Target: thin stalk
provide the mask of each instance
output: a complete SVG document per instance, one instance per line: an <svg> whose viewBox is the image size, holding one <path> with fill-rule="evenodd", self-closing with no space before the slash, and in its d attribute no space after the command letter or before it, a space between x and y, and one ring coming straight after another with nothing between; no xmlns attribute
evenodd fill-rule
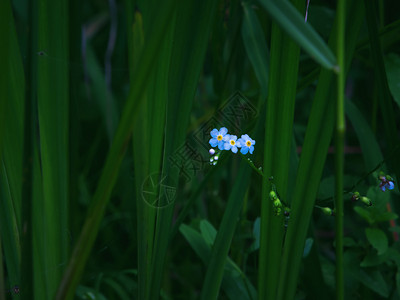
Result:
<svg viewBox="0 0 400 300"><path fill-rule="evenodd" d="M337 57L339 69L337 81L337 92L336 115L336 132L335 155L335 207L336 211L335 220L336 242L336 299L340 300L344 298L344 283L343 260L343 193L344 151L345 123L344 95L345 75L344 45L345 41L345 4L344 0L339 0L337 7L338 20L337 51Z"/></svg>

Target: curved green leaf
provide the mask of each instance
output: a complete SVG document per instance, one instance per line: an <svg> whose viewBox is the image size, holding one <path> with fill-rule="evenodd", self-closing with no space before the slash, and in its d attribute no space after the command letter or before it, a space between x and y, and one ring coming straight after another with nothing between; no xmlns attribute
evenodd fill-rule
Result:
<svg viewBox="0 0 400 300"><path fill-rule="evenodd" d="M281 28L291 36L303 49L321 65L328 69L336 69L336 59L331 50L323 40L313 28L312 26L305 22L303 17L290 2L281 0L260 0L259 2Z"/></svg>

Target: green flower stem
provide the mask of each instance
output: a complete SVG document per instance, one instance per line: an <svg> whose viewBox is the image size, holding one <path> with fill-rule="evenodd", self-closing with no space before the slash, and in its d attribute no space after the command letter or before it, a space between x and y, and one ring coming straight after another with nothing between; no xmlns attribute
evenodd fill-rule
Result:
<svg viewBox="0 0 400 300"><path fill-rule="evenodd" d="M336 245L336 299L340 300L344 299L344 283L343 260L343 189L344 155L345 120L344 98L345 78L345 62L344 58L345 28L345 0L339 0L337 7L338 20L337 51L337 57L339 69L337 81L336 123L336 132L335 155L335 208L336 212L335 217Z"/></svg>
<svg viewBox="0 0 400 300"><path fill-rule="evenodd" d="M257 168L254 164L254 163L251 159L247 157L243 154L239 152L238 152L241 156L248 164L254 171L264 178L267 179L266 175L263 173L261 167Z"/></svg>

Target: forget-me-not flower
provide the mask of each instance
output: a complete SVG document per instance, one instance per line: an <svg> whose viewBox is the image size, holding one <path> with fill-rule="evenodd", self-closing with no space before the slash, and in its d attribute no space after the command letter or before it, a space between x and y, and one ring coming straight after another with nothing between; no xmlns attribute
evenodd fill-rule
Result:
<svg viewBox="0 0 400 300"><path fill-rule="evenodd" d="M224 146L224 150L230 150L234 153L237 153L238 149L239 146L240 148L240 144L238 143L237 142L237 136L233 135L228 135L224 137L224 142L225 140Z"/></svg>
<svg viewBox="0 0 400 300"><path fill-rule="evenodd" d="M382 191L384 192L387 190L385 189L392 190L394 189L394 182L392 177L388 175L384 175L383 171L382 173L381 171L381 175L377 178L381 181L379 186Z"/></svg>
<svg viewBox="0 0 400 300"><path fill-rule="evenodd" d="M386 182L382 182L380 185L380 187L382 191L386 191L386 189L391 190L395 189L394 188L394 184L393 181L384 181Z"/></svg>
<svg viewBox="0 0 400 300"><path fill-rule="evenodd" d="M213 147L219 146L217 147L221 150L224 150L224 142L225 144L224 138L227 134L228 133L228 129L224 127L223 127L219 129L221 130L213 129L210 133L212 137L209 141L210 145Z"/></svg>
<svg viewBox="0 0 400 300"><path fill-rule="evenodd" d="M256 141L252 139L246 134L244 135L242 135L238 142L239 143L241 148L240 152L243 154L247 154L249 151L251 155L252 154L253 154L254 149L254 145L256 142Z"/></svg>

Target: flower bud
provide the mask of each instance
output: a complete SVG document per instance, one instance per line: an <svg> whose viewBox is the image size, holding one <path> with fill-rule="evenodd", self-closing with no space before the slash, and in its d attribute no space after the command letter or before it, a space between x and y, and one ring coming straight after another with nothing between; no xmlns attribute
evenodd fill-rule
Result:
<svg viewBox="0 0 400 300"><path fill-rule="evenodd" d="M211 155L214 155L215 153L215 151L212 147L209 151L210 156Z"/></svg>
<svg viewBox="0 0 400 300"><path fill-rule="evenodd" d="M285 207L284 210L284 214L286 218L287 216L287 219L290 215L290 208L289 207Z"/></svg>
<svg viewBox="0 0 400 300"><path fill-rule="evenodd" d="M334 212L331 208L327 207L321 207L321 209L324 214L329 216L333 216L334 214Z"/></svg>
<svg viewBox="0 0 400 300"><path fill-rule="evenodd" d="M278 207L281 208L282 206L282 204L280 200L279 199L275 199L273 203L274 207Z"/></svg>
<svg viewBox="0 0 400 300"><path fill-rule="evenodd" d="M275 216L279 216L281 214L282 210L280 207L276 207L274 211L275 212Z"/></svg>
<svg viewBox="0 0 400 300"><path fill-rule="evenodd" d="M275 200L278 199L278 198L275 191L270 191L269 196L271 200Z"/></svg>
<svg viewBox="0 0 400 300"><path fill-rule="evenodd" d="M368 198L363 196L362 198L361 196L361 201L367 206L372 206L372 201Z"/></svg>
<svg viewBox="0 0 400 300"><path fill-rule="evenodd" d="M360 193L358 192L354 192L351 198L352 201L358 201L360 198Z"/></svg>

